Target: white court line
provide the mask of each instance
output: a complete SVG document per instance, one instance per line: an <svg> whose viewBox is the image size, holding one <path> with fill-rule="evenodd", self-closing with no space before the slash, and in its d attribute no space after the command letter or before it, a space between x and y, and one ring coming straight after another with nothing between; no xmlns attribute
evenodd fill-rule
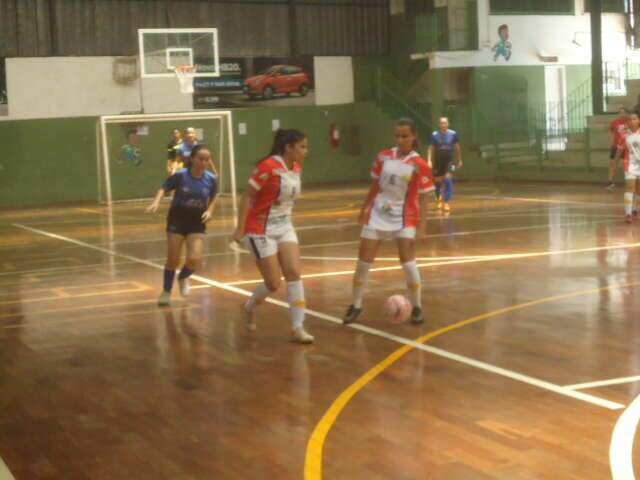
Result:
<svg viewBox="0 0 640 480"><path fill-rule="evenodd" d="M576 390L594 388L605 386L622 384L629 383L640 382L640 376L632 376L628 377L625 377L585 383L570 385L564 387L572 390Z"/></svg>
<svg viewBox="0 0 640 480"><path fill-rule="evenodd" d="M422 263L416 264L417 268L423 268L436 266L455 265L470 263L486 262L532 258L556 255L599 252L620 249L627 249L640 247L640 243L633 243L598 247L594 247L579 249L538 252L525 253L503 254L474 257L469 257L465 259L438 262ZM337 276L351 275L356 272L353 270L342 270L340 271L326 272L311 274L305 274L301 275L301 279L321 278ZM263 278L224 283L228 286L237 286L257 284L263 282ZM403 268L400 264L395 266L371 268L368 272L383 272L400 270ZM195 286L194 288L208 288L205 286Z"/></svg>
<svg viewBox="0 0 640 480"><path fill-rule="evenodd" d="M617 203L603 203L595 202L573 201L546 199L535 198L519 197L484 195L473 195L473 197L477 198L499 200L512 200L526 202L550 204L585 205L597 207L613 207L620 205Z"/></svg>
<svg viewBox="0 0 640 480"><path fill-rule="evenodd" d="M373 328L358 324L351 324L346 327L405 345L409 345L417 349L464 364L549 391L611 410L623 409L624 405L584 393L570 390L558 385L531 377L483 362L429 346ZM106 253L114 257L118 257L133 261L163 271L164 266L149 261L96 246L70 238L19 224L13 224L14 226L40 235L74 244ZM220 289L248 297L252 296L251 292L198 275L191 275L192 279ZM309 309L304 309L307 315L341 325L342 321L340 318ZM288 303L268 297L265 302L288 309Z"/></svg>
<svg viewBox="0 0 640 480"><path fill-rule="evenodd" d="M634 440L640 418L640 395L634 399L634 400L625 410L616 422L612 435L609 452L609 460L613 480L635 480L633 461L633 450Z"/></svg>
<svg viewBox="0 0 640 480"><path fill-rule="evenodd" d="M0 480L15 480L8 468L1 458L0 459Z"/></svg>

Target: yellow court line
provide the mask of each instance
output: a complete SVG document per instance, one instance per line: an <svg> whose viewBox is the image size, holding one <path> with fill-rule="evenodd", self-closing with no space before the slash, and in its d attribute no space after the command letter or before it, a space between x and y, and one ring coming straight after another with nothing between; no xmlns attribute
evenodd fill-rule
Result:
<svg viewBox="0 0 640 480"><path fill-rule="evenodd" d="M307 445L305 460L305 471L304 476L305 480L322 480L322 472L323 449L327 436L341 413L353 397L383 372L416 347L409 345L404 345L396 350L364 374L339 395L320 420L311 435ZM423 344L435 338L457 329L500 315L554 301L582 296L603 291L638 286L640 282L624 283L609 286L547 297L499 309L470 318L442 328L417 338L414 342Z"/></svg>
<svg viewBox="0 0 640 480"><path fill-rule="evenodd" d="M28 312L28 316L65 312L83 310L105 308L110 308L118 306L125 306L146 304L153 303L157 303L157 299L148 299L150 300L145 300L129 302L111 303L73 307L53 309L48 309L32 312ZM20 316L24 316L26 312L16 312L14 313L10 313L0 314L0 319Z"/></svg>

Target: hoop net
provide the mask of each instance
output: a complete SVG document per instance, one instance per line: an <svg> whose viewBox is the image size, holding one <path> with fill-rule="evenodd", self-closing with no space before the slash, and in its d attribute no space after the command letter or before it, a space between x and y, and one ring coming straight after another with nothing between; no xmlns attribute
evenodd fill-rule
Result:
<svg viewBox="0 0 640 480"><path fill-rule="evenodd" d="M194 93L193 79L194 79L196 72L196 67L189 65L185 65L183 66L179 66L174 68L175 74L179 82L180 88L181 93L186 94L190 94Z"/></svg>

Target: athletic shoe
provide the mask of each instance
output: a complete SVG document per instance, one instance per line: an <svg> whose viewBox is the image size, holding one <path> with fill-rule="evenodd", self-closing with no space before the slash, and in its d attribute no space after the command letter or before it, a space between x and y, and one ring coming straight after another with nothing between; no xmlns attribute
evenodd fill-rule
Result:
<svg viewBox="0 0 640 480"><path fill-rule="evenodd" d="M450 213L451 209L449 204L448 203L444 203L443 210L446 213Z"/></svg>
<svg viewBox="0 0 640 480"><path fill-rule="evenodd" d="M413 307L410 319L411 324L416 324L416 325L424 323L424 318L422 310L420 307L414 306L416 307Z"/></svg>
<svg viewBox="0 0 640 480"><path fill-rule="evenodd" d="M190 284L188 276L187 278L181 279L179 278L178 280L180 293L182 297L186 297L189 295L190 289Z"/></svg>
<svg viewBox="0 0 640 480"><path fill-rule="evenodd" d="M303 327L297 327L292 330L292 340L297 343L304 344L310 344L314 342L314 337L305 331Z"/></svg>
<svg viewBox="0 0 640 480"><path fill-rule="evenodd" d="M438 200L437 208L440 210L442 210L444 206L444 202L442 200Z"/></svg>
<svg viewBox="0 0 640 480"><path fill-rule="evenodd" d="M626 215L625 218L625 220L627 224L631 224L633 223L633 219L631 215Z"/></svg>
<svg viewBox="0 0 640 480"><path fill-rule="evenodd" d="M254 320L253 309L250 310L246 308L246 303L245 303L243 304L242 305L242 310L245 322L245 324L246 328L250 331L255 331L256 329L256 325Z"/></svg>
<svg viewBox="0 0 640 480"><path fill-rule="evenodd" d="M159 307L163 307L170 306L170 304L171 292L163 291L160 295L158 301L158 305Z"/></svg>
<svg viewBox="0 0 640 480"><path fill-rule="evenodd" d="M609 184L605 187L605 188L610 191L614 190L615 188L615 183L611 183Z"/></svg>
<svg viewBox="0 0 640 480"><path fill-rule="evenodd" d="M344 317L343 318L343 324L347 325L347 324L355 323L358 317L362 312L362 308L355 308L354 305L350 305Z"/></svg>

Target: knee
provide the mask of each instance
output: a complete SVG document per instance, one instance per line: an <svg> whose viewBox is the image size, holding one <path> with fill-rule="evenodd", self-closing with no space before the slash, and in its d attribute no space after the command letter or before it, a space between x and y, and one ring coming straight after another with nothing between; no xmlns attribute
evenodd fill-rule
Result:
<svg viewBox="0 0 640 480"><path fill-rule="evenodd" d="M288 269L283 272L283 274L287 282L292 282L300 280L300 271L297 269Z"/></svg>
<svg viewBox="0 0 640 480"><path fill-rule="evenodd" d="M190 256L192 257L187 257L186 262L185 260L185 265L192 270L198 270L201 268L202 264L202 257Z"/></svg>
<svg viewBox="0 0 640 480"><path fill-rule="evenodd" d="M270 292L275 293L280 287L281 283L281 279L279 278L272 278L270 279L265 279L265 281L264 282L267 288Z"/></svg>

